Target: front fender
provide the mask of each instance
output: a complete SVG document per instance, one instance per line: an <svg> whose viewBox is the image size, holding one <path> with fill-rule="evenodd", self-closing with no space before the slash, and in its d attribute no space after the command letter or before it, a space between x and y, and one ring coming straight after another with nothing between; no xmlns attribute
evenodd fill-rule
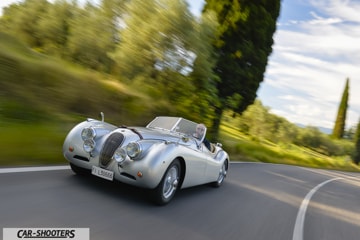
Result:
<svg viewBox="0 0 360 240"><path fill-rule="evenodd" d="M69 162L73 155L89 155L83 149L83 141L81 137L81 133L84 128L88 127L92 127L96 129L97 135L95 139L95 140L99 139L103 136L116 129L117 127L108 123L95 120L88 119L87 121L84 121L74 126L67 135L64 141L63 148L63 155Z"/></svg>
<svg viewBox="0 0 360 240"><path fill-rule="evenodd" d="M173 160L179 157L179 146L177 143L161 142L152 147L148 152L142 159L136 160L132 162L125 165L123 170L131 174L136 176L138 172L142 172L142 177L137 179L140 186L147 188L153 189L157 187L170 164L171 164Z"/></svg>
<svg viewBox="0 0 360 240"><path fill-rule="evenodd" d="M229 160L229 157L227 153L223 150L219 150L215 157L214 158L216 161L223 162L227 159Z"/></svg>

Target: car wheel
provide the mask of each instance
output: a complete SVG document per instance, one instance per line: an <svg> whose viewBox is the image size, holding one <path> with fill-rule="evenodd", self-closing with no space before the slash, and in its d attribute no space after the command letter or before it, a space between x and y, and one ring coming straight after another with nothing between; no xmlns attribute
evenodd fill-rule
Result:
<svg viewBox="0 0 360 240"><path fill-rule="evenodd" d="M160 183L154 192L154 200L156 204L160 205L164 205L170 202L171 200L174 196L179 186L181 170L181 166L179 160L175 159L170 165L166 171Z"/></svg>
<svg viewBox="0 0 360 240"><path fill-rule="evenodd" d="M79 167L71 163L70 162L70 166L73 172L79 175L85 175L89 173L86 169Z"/></svg>
<svg viewBox="0 0 360 240"><path fill-rule="evenodd" d="M220 187L224 181L226 177L227 173L228 165L227 161L224 161L224 162L221 168L220 168L218 177L217 181L212 183L212 186L215 187Z"/></svg>

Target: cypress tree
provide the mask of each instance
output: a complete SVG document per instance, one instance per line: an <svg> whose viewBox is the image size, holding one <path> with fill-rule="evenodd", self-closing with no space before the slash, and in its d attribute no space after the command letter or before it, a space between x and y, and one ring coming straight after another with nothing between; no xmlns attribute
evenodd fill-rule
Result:
<svg viewBox="0 0 360 240"><path fill-rule="evenodd" d="M217 57L217 61L214 68L214 72L219 78L217 84L219 103L215 108L215 117L213 121L211 129L213 138L216 139L218 132L222 114L225 109L230 109L237 113L241 113L255 100L258 87L263 80L263 76L267 66L268 58L272 51L273 39L273 35L276 30L276 22L280 12L280 0L205 0L205 4L203 12L213 11L216 15L219 24L217 28L216 39L213 44Z"/></svg>
<svg viewBox="0 0 360 240"><path fill-rule="evenodd" d="M346 115L348 106L349 90L349 78L347 78L346 81L345 87L342 96L341 101L339 106L337 115L336 120L332 134L333 137L337 139L341 139L343 137L344 133L346 119Z"/></svg>
<svg viewBox="0 0 360 240"><path fill-rule="evenodd" d="M354 139L355 137L355 153L353 158L353 162L356 164L359 164L360 160L360 119L359 122L358 122L356 131L355 135Z"/></svg>

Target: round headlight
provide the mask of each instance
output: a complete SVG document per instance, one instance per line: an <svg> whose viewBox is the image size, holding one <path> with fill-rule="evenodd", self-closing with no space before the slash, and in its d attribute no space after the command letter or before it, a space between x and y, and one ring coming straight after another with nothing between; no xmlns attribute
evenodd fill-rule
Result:
<svg viewBox="0 0 360 240"><path fill-rule="evenodd" d="M124 161L126 160L126 155L127 157L125 149L121 148L118 148L115 152L113 156L113 159L119 164L120 164Z"/></svg>
<svg viewBox="0 0 360 240"><path fill-rule="evenodd" d="M94 128L90 127L86 128L84 128L81 133L81 137L83 141L85 141L89 139L94 139L96 136L96 132Z"/></svg>
<svg viewBox="0 0 360 240"><path fill-rule="evenodd" d="M127 155L131 158L136 158L141 152L141 148L139 144L135 142L131 142L127 145L126 149Z"/></svg>
<svg viewBox="0 0 360 240"><path fill-rule="evenodd" d="M88 139L84 141L83 148L85 151L86 152L90 153L95 147L96 145L95 141L92 139Z"/></svg>

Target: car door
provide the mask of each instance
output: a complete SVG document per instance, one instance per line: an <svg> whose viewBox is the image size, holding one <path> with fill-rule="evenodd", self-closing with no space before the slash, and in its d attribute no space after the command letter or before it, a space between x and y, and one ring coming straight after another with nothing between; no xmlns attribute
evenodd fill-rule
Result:
<svg viewBox="0 0 360 240"><path fill-rule="evenodd" d="M204 149L202 148L206 147L202 144L198 145L194 142L185 147L188 148L185 150L183 155L186 162L186 173L185 178L183 183L183 187L186 187L198 185L205 183L207 178L206 175L208 160L209 160L206 154L204 154Z"/></svg>

